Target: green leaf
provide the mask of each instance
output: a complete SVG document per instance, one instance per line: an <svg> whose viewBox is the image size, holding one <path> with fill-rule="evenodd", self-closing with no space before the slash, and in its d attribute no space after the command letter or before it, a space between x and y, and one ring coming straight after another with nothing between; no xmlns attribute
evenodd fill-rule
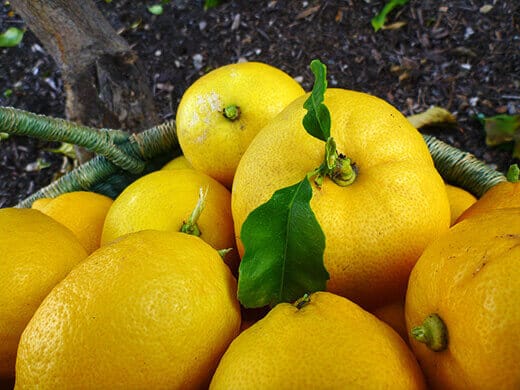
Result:
<svg viewBox="0 0 520 390"><path fill-rule="evenodd" d="M309 204L312 197L312 188L308 179L304 178L301 182L275 192L270 200L251 212L244 223L241 232L241 238L245 248L245 252L240 265L238 283L238 297L243 306L250 308L269 305L273 306L281 302L292 302L304 294L325 289L329 275L323 263L323 254L325 246L325 237Z"/></svg>
<svg viewBox="0 0 520 390"><path fill-rule="evenodd" d="M204 10L208 10L208 9L216 7L222 3L224 1L222 0L205 0L204 3Z"/></svg>
<svg viewBox="0 0 520 390"><path fill-rule="evenodd" d="M22 41L24 33L24 30L19 29L15 27L9 27L4 33L0 34L0 47L12 47L16 46Z"/></svg>
<svg viewBox="0 0 520 390"><path fill-rule="evenodd" d="M46 151L51 152L56 154L60 154L70 158L74 160L75 159L77 158L76 151L73 144L62 142L60 146L57 148L53 148L45 149Z"/></svg>
<svg viewBox="0 0 520 390"><path fill-rule="evenodd" d="M3 96L6 98L10 97L13 93L13 90L8 88L9 89L7 89L3 92Z"/></svg>
<svg viewBox="0 0 520 390"><path fill-rule="evenodd" d="M308 110L303 119L302 123L307 132L311 135L321 140L326 141L330 136L331 119L329 109L323 104L324 98L324 94L327 87L326 72L326 66L318 60L313 60L310 65L311 70L314 73L315 79L312 91L309 97L304 104L304 108Z"/></svg>
<svg viewBox="0 0 520 390"><path fill-rule="evenodd" d="M163 14L163 8L162 4L156 4L149 7L148 6L148 10L151 14L155 15L159 15Z"/></svg>
<svg viewBox="0 0 520 390"><path fill-rule="evenodd" d="M506 177L509 182L515 183L520 181L520 166L519 168L518 164L512 164L509 168L506 174Z"/></svg>
<svg viewBox="0 0 520 390"><path fill-rule="evenodd" d="M375 17L371 19L371 23L373 28L376 32L384 26L387 16L394 8L407 4L409 0L392 0L387 2L381 11Z"/></svg>
<svg viewBox="0 0 520 390"><path fill-rule="evenodd" d="M486 135L486 142L487 146L494 146L509 142L514 142L513 157L520 158L520 114L512 115L501 114L490 117L484 117L480 114L479 119L483 124Z"/></svg>

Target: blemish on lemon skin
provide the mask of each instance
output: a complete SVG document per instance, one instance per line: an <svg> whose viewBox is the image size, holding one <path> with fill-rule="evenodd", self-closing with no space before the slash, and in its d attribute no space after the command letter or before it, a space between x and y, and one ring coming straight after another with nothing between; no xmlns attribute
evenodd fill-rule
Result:
<svg viewBox="0 0 520 390"><path fill-rule="evenodd" d="M487 263L487 261L484 261L473 271L472 276L474 277L482 270Z"/></svg>
<svg viewBox="0 0 520 390"><path fill-rule="evenodd" d="M223 103L219 94L214 91L212 91L206 94L198 95L196 98L196 109L194 111L190 125L194 126L202 120L206 124L211 124L212 113L217 113L222 111L223 107Z"/></svg>

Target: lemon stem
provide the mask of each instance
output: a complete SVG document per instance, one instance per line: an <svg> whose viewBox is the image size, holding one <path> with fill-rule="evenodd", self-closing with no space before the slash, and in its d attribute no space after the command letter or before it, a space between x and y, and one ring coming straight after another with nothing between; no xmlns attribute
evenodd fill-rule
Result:
<svg viewBox="0 0 520 390"><path fill-rule="evenodd" d="M425 318L422 324L411 329L411 334L416 341L426 344L432 351L438 352L447 348L448 342L448 335L447 328L440 316L434 313Z"/></svg>
<svg viewBox="0 0 520 390"><path fill-rule="evenodd" d="M223 111L223 113L224 117L232 121L236 120L239 118L240 114L240 109L238 106L234 105L230 105L226 107L225 107Z"/></svg>
<svg viewBox="0 0 520 390"><path fill-rule="evenodd" d="M225 260L225 256L230 252L231 252L233 248L227 248L218 250L217 251L223 260L224 258Z"/></svg>
<svg viewBox="0 0 520 390"><path fill-rule="evenodd" d="M293 305L299 310L305 306L310 303L310 295L307 293L306 292L303 296L296 301L295 301Z"/></svg>
<svg viewBox="0 0 520 390"><path fill-rule="evenodd" d="M320 188L326 175L336 184L343 187L350 185L355 181L357 174L354 163L348 158L342 154L338 154L335 141L332 137L328 137L325 146L325 157L324 161L320 166L308 174L309 178L314 177L315 184Z"/></svg>
<svg viewBox="0 0 520 390"><path fill-rule="evenodd" d="M207 188L203 189L202 186L199 190L199 198L196 205L194 209L190 215L187 221L184 221L182 226L180 230L181 232L196 236L200 236L202 234L197 224L198 219L200 216L205 206L205 202L208 190Z"/></svg>

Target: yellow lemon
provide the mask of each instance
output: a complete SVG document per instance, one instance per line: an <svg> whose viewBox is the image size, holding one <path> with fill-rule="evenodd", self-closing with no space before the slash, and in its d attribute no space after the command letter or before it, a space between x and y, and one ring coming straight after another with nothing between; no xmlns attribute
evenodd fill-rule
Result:
<svg viewBox="0 0 520 390"><path fill-rule="evenodd" d="M446 189L450 205L450 211L451 219L450 226L454 225L457 220L462 213L477 201L477 198L470 193L461 188L452 185L446 184Z"/></svg>
<svg viewBox="0 0 520 390"><path fill-rule="evenodd" d="M398 300L379 307L371 311L376 317L390 326L402 337L405 342L408 342L408 331L406 326L404 310L404 300Z"/></svg>
<svg viewBox="0 0 520 390"><path fill-rule="evenodd" d="M368 389L386 388L397 389L425 389L424 380L415 358L402 339L387 325L345 298L326 292L319 292L310 295L310 301L299 306L285 303L275 306L266 316L241 333L230 345L221 360L210 385L210 389L347 389L351 388Z"/></svg>
<svg viewBox="0 0 520 390"><path fill-rule="evenodd" d="M413 266L428 243L449 229L450 211L444 182L436 170L426 144L418 131L393 107L379 98L362 93L338 89L328 89L325 94L325 102L331 113L331 134L337 145L337 151L352 159L358 172L357 177L351 185L342 187L326 177L320 189L313 183L313 194L310 205L325 235L324 263L330 275L327 290L348 298L365 307L376 307L404 297L409 274ZM276 190L296 184L324 161L325 143L309 135L302 126L302 119L306 112L302 107L307 96L303 96L289 105L257 135L243 156L237 170L232 190L232 209L239 250L243 251L240 235L242 225L251 211L269 200Z"/></svg>
<svg viewBox="0 0 520 390"><path fill-rule="evenodd" d="M221 356L240 328L240 310L236 295L236 282L216 251L199 238L182 233L153 231L143 231L128 235L98 250L74 270L50 293L36 312L21 337L16 365L16 388L63 389L77 388L104 389L145 389L200 388L207 386Z"/></svg>
<svg viewBox="0 0 520 390"><path fill-rule="evenodd" d="M0 372L0 379L14 377L15 360L18 343L23 330L44 298L59 281L64 278L73 267L87 257L86 252L71 231L51 218L37 210L5 208L0 210Z"/></svg>
<svg viewBox="0 0 520 390"><path fill-rule="evenodd" d="M32 203L31 208L41 211L42 211L42 209L54 199L50 198L40 198L38 199L37 199Z"/></svg>
<svg viewBox="0 0 520 390"><path fill-rule="evenodd" d="M184 155L182 155L175 158L169 162L160 169L164 170L167 170L193 168Z"/></svg>
<svg viewBox="0 0 520 390"><path fill-rule="evenodd" d="M408 329L412 329L411 345L420 363L432 389L520 389L520 207L500 210L491 210L484 214L473 216L456 224L443 236L427 247L411 273L406 299L405 312Z"/></svg>
<svg viewBox="0 0 520 390"><path fill-rule="evenodd" d="M97 193L84 191L74 191L76 192L65 193L53 199L41 199L33 203L32 207L37 209L61 223L73 232L89 254L99 248L104 221L107 213L113 202L111 198Z"/></svg>
<svg viewBox="0 0 520 390"><path fill-rule="evenodd" d="M492 210L497 209L517 208L520 207L520 182L502 182L497 184L484 193L478 200L461 214L457 220L458 222L476 215L484 214Z"/></svg>
<svg viewBox="0 0 520 390"><path fill-rule="evenodd" d="M201 170L230 188L238 162L249 144L259 130L288 104L304 92L301 86L285 72L269 65L256 62L247 62L227 65L216 69L199 78L187 89L182 97L177 110L176 119L178 139L183 153L195 169Z"/></svg>
<svg viewBox="0 0 520 390"><path fill-rule="evenodd" d="M190 169L180 169L176 170L161 170L144 176L129 185L115 200L106 217L102 235L102 243L105 244L125 234L142 230L153 229L157 230L180 231L184 223L188 221L199 200L201 190L206 193L205 204L196 223L199 236L217 250L235 248L233 224L231 213L231 194L224 186L204 173ZM238 264L238 252L234 249L225 255L225 260L235 272Z"/></svg>

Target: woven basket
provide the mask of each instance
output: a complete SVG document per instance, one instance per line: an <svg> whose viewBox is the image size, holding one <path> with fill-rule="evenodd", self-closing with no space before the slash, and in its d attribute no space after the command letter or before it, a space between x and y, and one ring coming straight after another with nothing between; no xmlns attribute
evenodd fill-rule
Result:
<svg viewBox="0 0 520 390"><path fill-rule="evenodd" d="M47 140L71 143L85 148L96 154L94 158L18 203L15 207L30 207L35 200L44 197L53 198L63 193L82 190L100 193L115 198L127 186L138 178L148 173L161 168L165 163L181 153L175 131L175 121L169 121L139 133L133 134L120 130L91 128L61 119L44 116L8 107L0 107L0 132L5 132L9 134L30 136ZM499 182L506 181L506 177L471 154L460 150L447 144L432 136L423 135L437 169L446 182L462 188L479 197Z"/></svg>

